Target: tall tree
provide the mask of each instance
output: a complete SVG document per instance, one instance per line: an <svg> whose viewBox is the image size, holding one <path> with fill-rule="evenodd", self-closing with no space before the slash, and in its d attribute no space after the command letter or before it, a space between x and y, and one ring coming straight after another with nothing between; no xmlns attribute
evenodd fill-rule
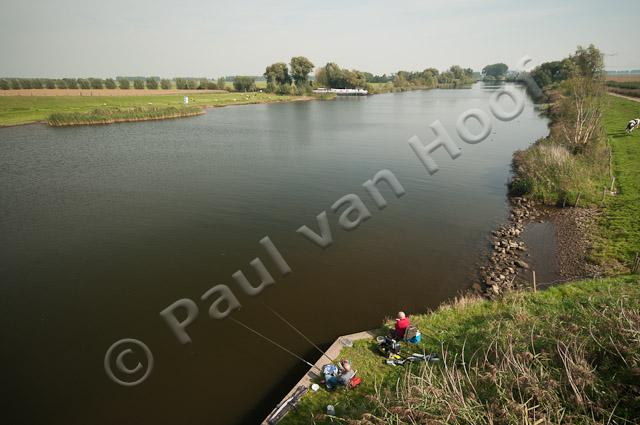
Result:
<svg viewBox="0 0 640 425"><path fill-rule="evenodd" d="M582 76L590 78L601 78L604 74L604 61L602 53L592 44L585 48L581 46L578 46L574 55L569 58L575 63L577 72Z"/></svg>
<svg viewBox="0 0 640 425"><path fill-rule="evenodd" d="M274 92L279 86L284 85L291 85L291 78L288 69L287 64L282 62L278 62L266 67L264 75L267 80L267 91Z"/></svg>
<svg viewBox="0 0 640 425"><path fill-rule="evenodd" d="M253 77L245 76L235 76L233 83L235 90L244 92L251 91L256 91L255 81Z"/></svg>
<svg viewBox="0 0 640 425"><path fill-rule="evenodd" d="M30 79L20 79L19 82L21 88L24 89L31 89L32 87L32 83Z"/></svg>
<svg viewBox="0 0 640 425"><path fill-rule="evenodd" d="M492 77L497 79L501 78L505 76L508 70L508 66L503 63L495 63L497 64L486 65L482 70L482 75Z"/></svg>
<svg viewBox="0 0 640 425"><path fill-rule="evenodd" d="M148 89L157 89L158 87L158 81L156 78L152 77L148 77L145 81L146 87Z"/></svg>
<svg viewBox="0 0 640 425"><path fill-rule="evenodd" d="M308 75L313 70L314 64L310 60L302 56L292 57L290 64L291 68L291 74L295 83L297 87L302 87L306 85L308 81Z"/></svg>
<svg viewBox="0 0 640 425"><path fill-rule="evenodd" d="M89 81L89 83L92 89L102 89L103 87L103 80L99 78L90 78Z"/></svg>
<svg viewBox="0 0 640 425"><path fill-rule="evenodd" d="M74 78L64 78L63 81L68 89L78 89L79 85L78 80Z"/></svg>
<svg viewBox="0 0 640 425"><path fill-rule="evenodd" d="M453 74L454 78L454 79L463 80L465 79L465 73L463 69L459 66L458 65L454 65L450 67L449 71Z"/></svg>
<svg viewBox="0 0 640 425"><path fill-rule="evenodd" d="M118 84L120 89L124 89L125 90L130 88L130 82L128 79L124 78L118 78Z"/></svg>

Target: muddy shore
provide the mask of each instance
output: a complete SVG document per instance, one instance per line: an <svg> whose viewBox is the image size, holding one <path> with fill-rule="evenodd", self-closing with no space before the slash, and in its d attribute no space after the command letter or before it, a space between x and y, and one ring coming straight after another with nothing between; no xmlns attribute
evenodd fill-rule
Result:
<svg viewBox="0 0 640 425"><path fill-rule="evenodd" d="M494 230L489 240L490 246L486 262L480 266L478 281L473 284L472 290L476 293L489 298L494 298L512 289L533 286L533 272L537 271L536 286L545 286L561 281L602 275L602 269L589 261L588 257L592 242L593 229L599 213L598 208L564 207L552 207L539 204L532 200L520 197L512 197L510 201L510 215L507 223ZM538 245L534 251L529 245ZM545 240L544 244L535 241ZM543 223L547 226L538 226ZM543 232L548 235L539 235Z"/></svg>

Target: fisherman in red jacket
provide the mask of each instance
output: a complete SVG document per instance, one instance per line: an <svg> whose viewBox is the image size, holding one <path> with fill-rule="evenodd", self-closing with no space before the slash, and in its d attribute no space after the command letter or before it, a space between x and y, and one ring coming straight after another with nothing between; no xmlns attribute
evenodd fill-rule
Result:
<svg viewBox="0 0 640 425"><path fill-rule="evenodd" d="M401 340L404 338L406 330L410 325L410 320L406 316L404 312L400 311L397 315L395 327L395 335L396 339Z"/></svg>

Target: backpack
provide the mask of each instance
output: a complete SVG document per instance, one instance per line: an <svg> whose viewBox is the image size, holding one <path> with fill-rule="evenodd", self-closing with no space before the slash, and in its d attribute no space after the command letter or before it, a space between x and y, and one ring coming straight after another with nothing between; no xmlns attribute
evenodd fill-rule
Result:
<svg viewBox="0 0 640 425"><path fill-rule="evenodd" d="M421 335L417 327L413 325L411 325L406 329L405 333L404 340L409 342L412 343L416 343L420 342L421 338Z"/></svg>
<svg viewBox="0 0 640 425"><path fill-rule="evenodd" d="M349 381L348 387L349 389L353 389L357 387L361 382L361 378L360 377L356 375Z"/></svg>

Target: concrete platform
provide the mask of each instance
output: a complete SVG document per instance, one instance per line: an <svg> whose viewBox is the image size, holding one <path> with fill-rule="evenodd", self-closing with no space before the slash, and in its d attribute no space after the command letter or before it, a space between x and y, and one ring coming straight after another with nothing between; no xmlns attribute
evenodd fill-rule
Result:
<svg viewBox="0 0 640 425"><path fill-rule="evenodd" d="M368 331L363 331L338 337L326 351L327 355L335 362L339 360L339 356L342 350L345 346L344 341L348 340L352 342L359 340L375 338L376 334L375 335L376 330L372 330ZM308 388L312 385L312 380L318 378L320 374L319 369L321 370L324 365L328 363L328 359L324 356L321 356L316 362L313 368L310 368L307 372L291 389L276 406L280 405L285 400L292 396L295 391L300 385ZM262 425L268 425L267 418L274 412L276 408L262 421Z"/></svg>

